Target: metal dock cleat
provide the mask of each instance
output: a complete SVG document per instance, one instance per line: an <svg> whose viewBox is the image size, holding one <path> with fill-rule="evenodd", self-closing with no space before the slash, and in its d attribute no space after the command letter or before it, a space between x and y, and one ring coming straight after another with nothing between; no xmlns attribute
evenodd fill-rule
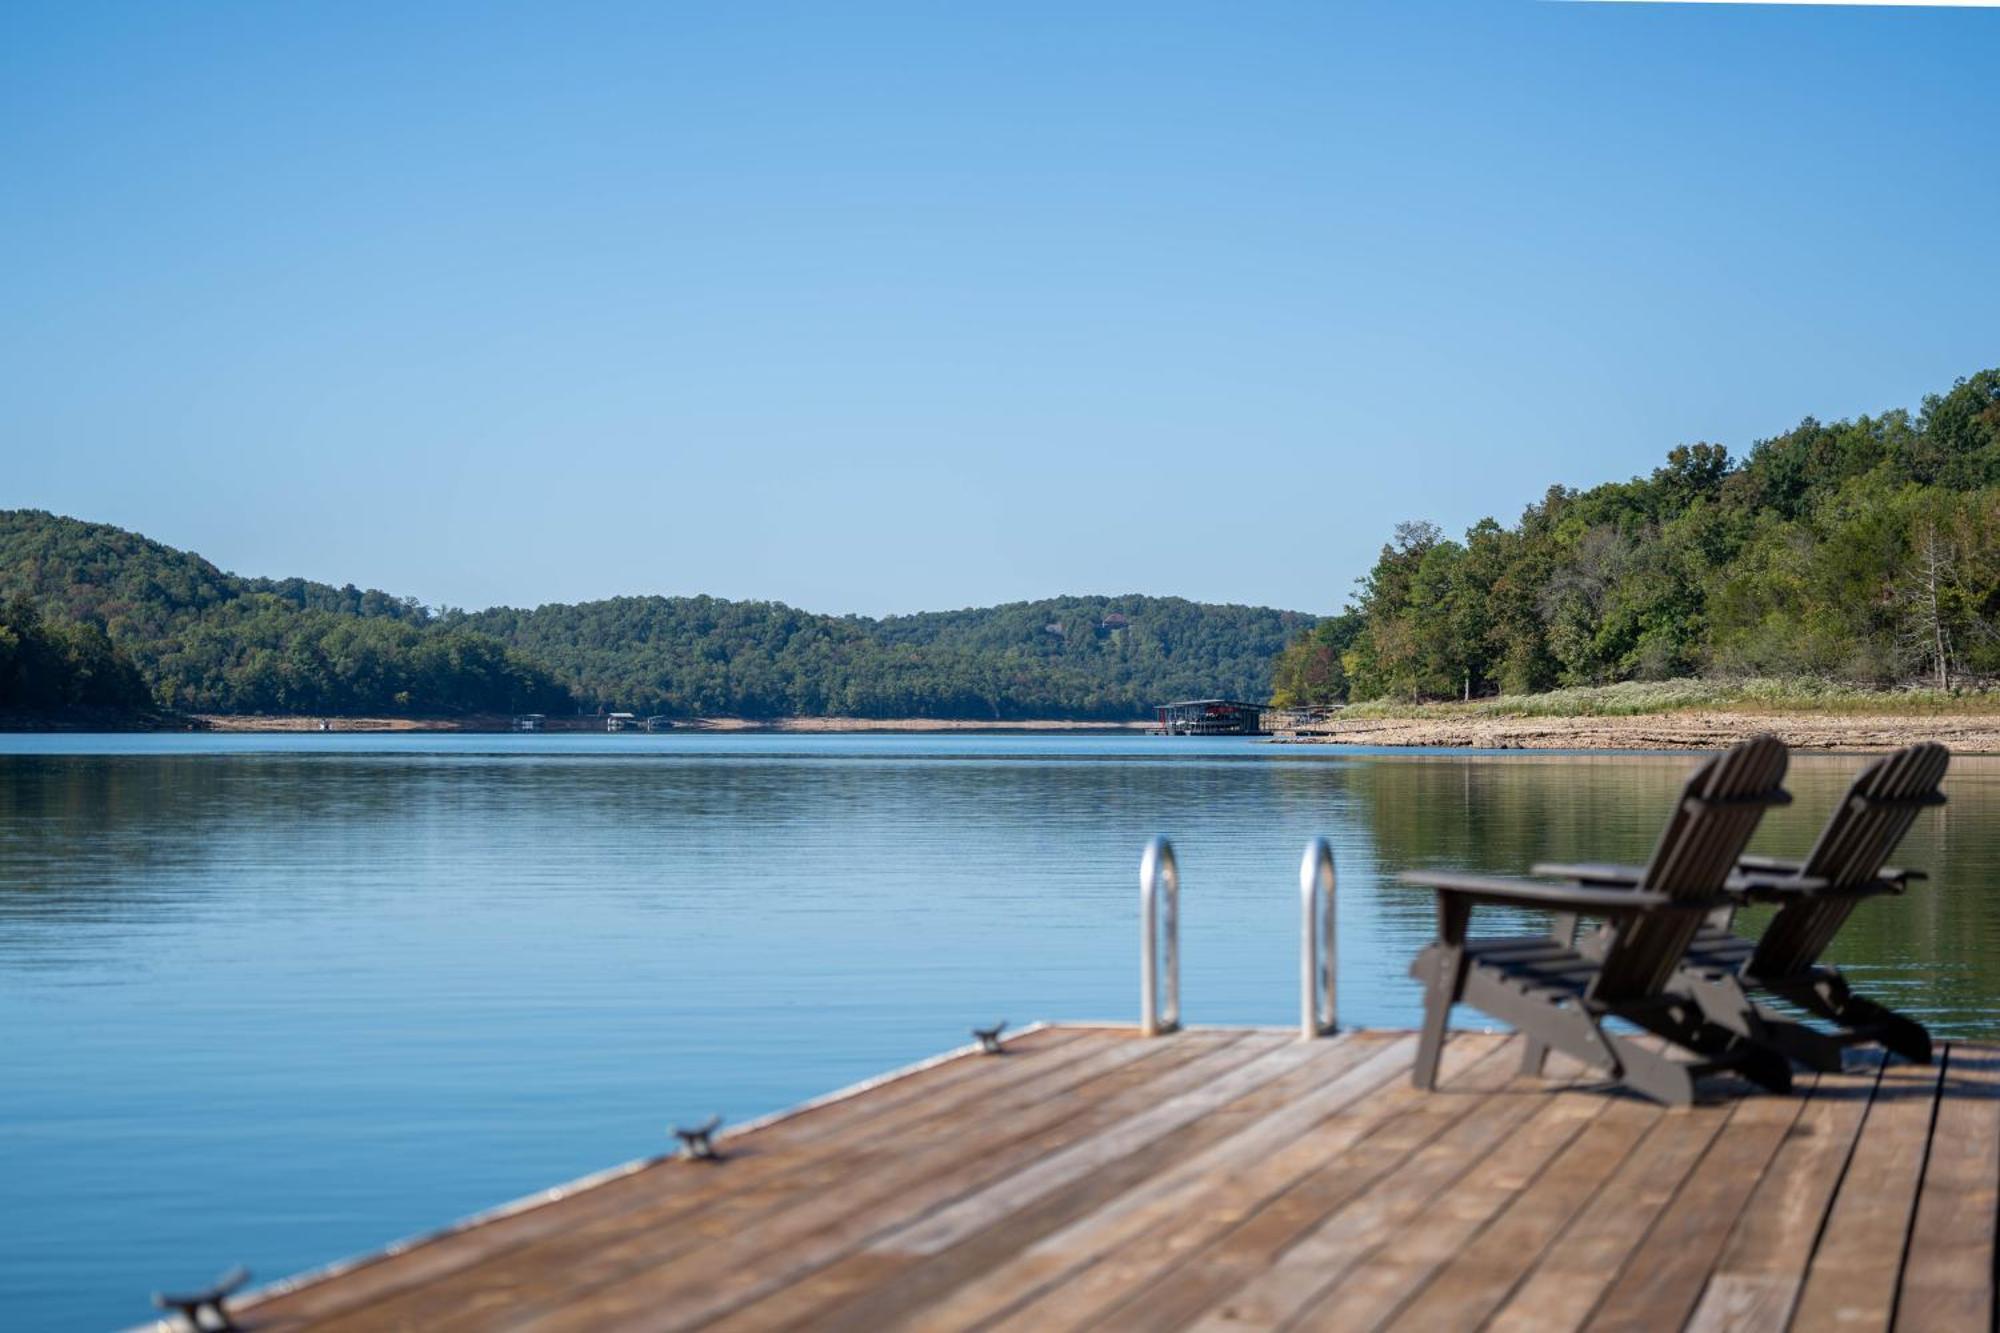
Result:
<svg viewBox="0 0 2000 1333"><path fill-rule="evenodd" d="M720 1160L711 1137L723 1122L723 1117L718 1113L699 1126L692 1128L672 1127L672 1133L682 1141L682 1156L688 1160Z"/></svg>
<svg viewBox="0 0 2000 1333"><path fill-rule="evenodd" d="M225 1273L206 1289L184 1294L155 1293L151 1299L157 1309L177 1311L197 1333L203 1330L229 1331L238 1329L226 1307L227 1299L247 1284L250 1278L248 1269L239 1265ZM204 1317L204 1311L213 1313L214 1323Z"/></svg>

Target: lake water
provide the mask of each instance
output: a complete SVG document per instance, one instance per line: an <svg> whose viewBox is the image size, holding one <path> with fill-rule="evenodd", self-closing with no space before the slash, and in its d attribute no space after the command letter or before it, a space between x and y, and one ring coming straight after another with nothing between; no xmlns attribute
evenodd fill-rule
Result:
<svg viewBox="0 0 2000 1333"><path fill-rule="evenodd" d="M1341 1015L1351 1025L1411 1026L1420 1001L1403 968L1433 927L1429 897L1391 882L1398 869L1440 863L1509 872L1540 858L1643 859L1691 757L1377 752L1131 736L307 736L0 737L0 1326L26 1329L118 1326L145 1318L152 1289L196 1285L237 1261L271 1280L669 1145L665 1127L718 1111L740 1121L961 1043L975 1023L1137 1016L1137 855L1149 834L1168 832L1181 855L1184 1012L1190 1023L1295 1023L1298 857L1311 834L1331 837L1339 860ZM1852 977L1950 1035L2000 1035L2000 763L1959 760L1944 811L1924 815L1896 859L1936 876L1906 897L1864 905L1835 948ZM1789 783L1798 803L1767 818L1758 850L1801 852L1860 759L1799 757Z"/></svg>

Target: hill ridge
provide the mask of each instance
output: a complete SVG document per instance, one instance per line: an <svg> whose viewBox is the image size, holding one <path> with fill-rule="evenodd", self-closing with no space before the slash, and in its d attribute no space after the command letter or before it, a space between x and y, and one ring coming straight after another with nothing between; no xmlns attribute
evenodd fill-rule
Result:
<svg viewBox="0 0 2000 1333"><path fill-rule="evenodd" d="M228 573L201 556L125 529L37 510L0 510L0 596L25 598L45 615L98 627L135 660L162 705L193 712L412 715L608 707L687 715L900 717L1111 720L1138 718L1159 699L1212 692L1263 698L1269 693L1270 665L1290 639L1317 620L1306 613L1138 594L1071 594L978 607L868 617L814 612L777 601L721 598L706 594L631 594L530 608L436 609L373 588Z"/></svg>

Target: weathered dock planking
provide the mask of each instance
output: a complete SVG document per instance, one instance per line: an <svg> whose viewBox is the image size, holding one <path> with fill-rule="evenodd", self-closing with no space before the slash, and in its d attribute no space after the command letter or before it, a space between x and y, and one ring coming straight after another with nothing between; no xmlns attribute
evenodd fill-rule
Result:
<svg viewBox="0 0 2000 1333"><path fill-rule="evenodd" d="M1809 1076L1786 1098L1723 1085L1712 1102L1673 1112L1587 1082L1517 1078L1518 1038L1460 1033L1448 1045L1438 1093L1410 1088L1413 1034L1369 1031L1304 1042L1290 1031L1198 1029L1146 1040L1127 1028L1053 1025L1012 1038L999 1058L967 1051L721 1138L721 1162L653 1161L253 1297L236 1307L241 1326L254 1330L663 1329L1457 1329L1990 1329L2000 1182L2000 1047L1951 1042L1928 1068L1857 1055L1841 1074Z"/></svg>

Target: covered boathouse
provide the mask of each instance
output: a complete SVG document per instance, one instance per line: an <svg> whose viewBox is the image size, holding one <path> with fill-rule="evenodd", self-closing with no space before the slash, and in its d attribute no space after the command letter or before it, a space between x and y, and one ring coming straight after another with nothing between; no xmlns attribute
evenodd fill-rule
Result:
<svg viewBox="0 0 2000 1333"><path fill-rule="evenodd" d="M1223 699L1204 699L1156 705L1156 717L1161 735L1268 735L1263 725L1264 705Z"/></svg>

